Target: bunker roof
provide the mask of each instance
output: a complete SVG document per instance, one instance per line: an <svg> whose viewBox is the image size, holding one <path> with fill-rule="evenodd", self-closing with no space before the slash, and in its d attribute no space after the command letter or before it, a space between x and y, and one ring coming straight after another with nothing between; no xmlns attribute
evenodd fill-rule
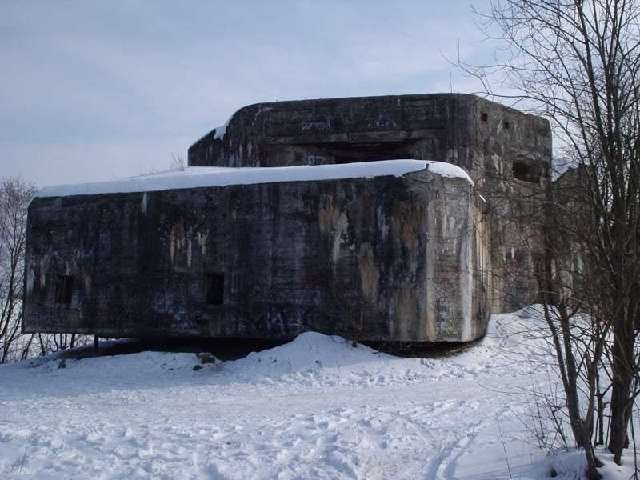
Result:
<svg viewBox="0 0 640 480"><path fill-rule="evenodd" d="M450 163L408 159L360 162L332 165L272 167L188 167L182 170L174 170L110 181L54 186L45 187L37 192L36 197L53 197L142 192L221 186L257 184L264 183L300 182L360 178L370 178L382 176L401 176L426 169L431 173L451 178L461 178L473 183L467 173L461 168Z"/></svg>

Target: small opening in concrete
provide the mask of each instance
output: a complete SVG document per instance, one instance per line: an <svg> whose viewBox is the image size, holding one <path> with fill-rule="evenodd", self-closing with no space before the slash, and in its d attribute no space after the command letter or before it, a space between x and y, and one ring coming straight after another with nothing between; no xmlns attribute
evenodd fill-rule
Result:
<svg viewBox="0 0 640 480"><path fill-rule="evenodd" d="M70 275L58 275L55 291L55 302L62 304L70 304L71 302L73 290L73 277Z"/></svg>
<svg viewBox="0 0 640 480"><path fill-rule="evenodd" d="M338 155L334 157L336 164L342 164L346 163L359 162L380 161L384 160L405 159L412 158L412 155L408 153L381 153L369 153L366 157L362 158L358 158L358 156L338 156Z"/></svg>
<svg viewBox="0 0 640 480"><path fill-rule="evenodd" d="M513 161L513 174L516 179L527 182L536 183L540 182L541 173L540 169L535 166L525 162L521 161Z"/></svg>
<svg viewBox="0 0 640 480"><path fill-rule="evenodd" d="M333 158L334 163L339 164L348 163L413 158L415 156L413 146L411 142L387 142L365 143L353 142L355 143L343 142L337 142L327 145L318 145L318 150L324 156Z"/></svg>
<svg viewBox="0 0 640 480"><path fill-rule="evenodd" d="M488 114L483 112L482 114L481 112L481 121L483 122L487 122L488 120Z"/></svg>
<svg viewBox="0 0 640 480"><path fill-rule="evenodd" d="M509 121L505 121L504 120L503 125L504 130L510 130L510 128L511 126Z"/></svg>
<svg viewBox="0 0 640 480"><path fill-rule="evenodd" d="M205 299L207 304L214 305L221 305L224 301L224 274L220 273L207 273L205 276Z"/></svg>

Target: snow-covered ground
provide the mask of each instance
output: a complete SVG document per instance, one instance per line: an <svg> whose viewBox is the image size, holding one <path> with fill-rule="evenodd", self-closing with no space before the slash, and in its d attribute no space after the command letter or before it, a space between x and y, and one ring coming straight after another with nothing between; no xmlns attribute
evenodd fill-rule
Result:
<svg viewBox="0 0 640 480"><path fill-rule="evenodd" d="M283 346L252 354L240 360L207 364L194 371L199 362L195 354L148 352L118 356L66 360L65 369L53 358L0 367L0 478L75 479L202 479L460 479L545 478L550 469L544 452L537 448L530 428L532 406L526 392L535 385L541 389L549 381L544 369L543 344L527 335L533 320L522 314L493 316L488 335L482 342L457 355L443 358L409 359L393 357L341 339L310 332ZM572 453L554 461L558 479L571 478L583 456ZM626 478L612 469L607 478Z"/></svg>

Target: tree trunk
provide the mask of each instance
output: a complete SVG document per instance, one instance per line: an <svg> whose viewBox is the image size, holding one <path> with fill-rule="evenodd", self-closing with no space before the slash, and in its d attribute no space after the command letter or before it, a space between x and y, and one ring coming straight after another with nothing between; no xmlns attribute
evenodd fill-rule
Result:
<svg viewBox="0 0 640 480"><path fill-rule="evenodd" d="M597 398L597 425L596 438L595 445L604 445L604 400L603 402L604 393L600 389L599 375L597 373L597 390L596 394Z"/></svg>
<svg viewBox="0 0 640 480"><path fill-rule="evenodd" d="M621 463L622 450L628 446L628 439L627 430L631 413L632 399L631 389L634 375L633 355L634 339L632 325L630 334L629 329L625 324L618 326L618 332L614 331L615 339L612 351L612 390L610 410L611 414L609 449L614 455L614 460L617 464Z"/></svg>

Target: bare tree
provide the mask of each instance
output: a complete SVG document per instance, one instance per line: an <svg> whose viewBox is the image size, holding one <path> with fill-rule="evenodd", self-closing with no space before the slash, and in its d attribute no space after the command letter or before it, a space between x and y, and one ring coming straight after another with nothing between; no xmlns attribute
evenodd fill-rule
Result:
<svg viewBox="0 0 640 480"><path fill-rule="evenodd" d="M601 478L596 468L599 464L594 452L596 416L601 428L602 406L599 385L599 375L606 347L609 329L607 323L601 321L590 301L593 297L587 294L592 285L589 281L591 272L585 272L580 261L582 257L582 239L575 234L574 221L578 220L579 226L584 220L583 215L590 210L584 205L579 177L574 170L569 179L563 178L551 188L547 195L539 224L543 233L544 252L538 262L536 270L544 316L550 335L558 373L563 388L570 427L577 445L585 450L587 462L588 477L592 479ZM587 311L590 315L579 315Z"/></svg>
<svg viewBox="0 0 640 480"><path fill-rule="evenodd" d="M24 261L26 242L27 210L35 192L35 187L18 178L9 178L0 181L0 302L0 363L22 360L34 355L44 355L88 344L90 339L87 335L64 334L22 334L22 304L24 284Z"/></svg>
<svg viewBox="0 0 640 480"><path fill-rule="evenodd" d="M27 208L33 196L34 187L17 178L11 178L0 181L0 299L2 303L0 313L0 363L4 363L17 353L13 350L16 346L20 335L24 281L24 259L26 236L26 224ZM18 357L23 356L21 352L17 352Z"/></svg>
<svg viewBox="0 0 640 480"><path fill-rule="evenodd" d="M184 171L187 167L188 165L185 159L181 155L177 155L172 152L171 155L172 160L171 161L170 166L170 170Z"/></svg>
<svg viewBox="0 0 640 480"><path fill-rule="evenodd" d="M462 66L481 80L487 92L543 114L552 121L558 149L581 166L586 216L580 223L570 223L574 236L584 254L585 270L590 273L587 281L575 286L572 297L599 322L598 332L611 331L612 344L609 352L611 391L611 412L609 446L618 464L627 441L627 432L634 395L632 386L637 367L634 355L637 323L640 319L640 297L637 293L640 276L640 123L640 6L636 0L494 0L488 14L484 15L488 34L506 46L495 65L488 67ZM553 280L557 272L549 271L541 279L554 283L545 285L552 291L558 286ZM497 77L508 95L500 95L493 88ZM556 203L546 212L553 216L561 206ZM553 266L554 258L545 259L549 269ZM570 325L570 318L563 314L564 322ZM559 345L566 356L569 352L565 346ZM550 297L545 302L557 301Z"/></svg>

